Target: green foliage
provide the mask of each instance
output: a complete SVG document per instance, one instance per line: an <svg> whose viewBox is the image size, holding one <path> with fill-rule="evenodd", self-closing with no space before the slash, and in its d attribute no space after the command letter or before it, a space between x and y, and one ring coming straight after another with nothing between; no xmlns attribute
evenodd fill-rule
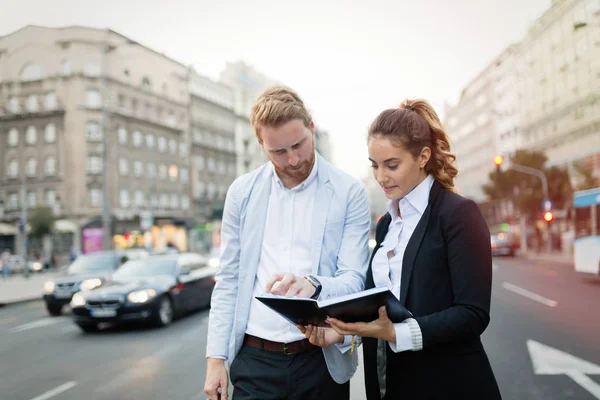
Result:
<svg viewBox="0 0 600 400"><path fill-rule="evenodd" d="M591 169L585 167L585 165L581 162L572 164L576 173L580 179L580 182L574 190L585 190L594 188L600 186L599 180L595 178Z"/></svg>
<svg viewBox="0 0 600 400"><path fill-rule="evenodd" d="M489 175L489 183L483 186L484 193L492 200L505 199L512 199L515 208L526 215L537 218L541 215L541 206L544 199L541 180L535 176L508 169L505 164L500 172L493 171ZM561 209L571 200L572 192L568 171L564 168L556 167L545 167L547 158L543 153L519 150L510 158L509 164L516 164L540 170L545 173L548 183L548 197L553 201L555 209Z"/></svg>
<svg viewBox="0 0 600 400"><path fill-rule="evenodd" d="M30 211L29 218L29 222L31 229L31 236L34 238L40 238L51 233L55 220L54 216L51 209L47 207L38 207Z"/></svg>

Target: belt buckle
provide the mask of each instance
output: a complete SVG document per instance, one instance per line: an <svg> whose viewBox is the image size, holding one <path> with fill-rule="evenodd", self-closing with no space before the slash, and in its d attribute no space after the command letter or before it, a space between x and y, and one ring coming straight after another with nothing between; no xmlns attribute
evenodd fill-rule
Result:
<svg viewBox="0 0 600 400"><path fill-rule="evenodd" d="M285 355L290 355L290 353L288 351L287 343L283 343L284 356Z"/></svg>

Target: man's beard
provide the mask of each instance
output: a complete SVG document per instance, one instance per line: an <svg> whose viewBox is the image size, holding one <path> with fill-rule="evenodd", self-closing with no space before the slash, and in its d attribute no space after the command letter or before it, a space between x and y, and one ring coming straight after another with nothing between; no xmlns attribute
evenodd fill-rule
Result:
<svg viewBox="0 0 600 400"><path fill-rule="evenodd" d="M292 168L289 166L282 168L279 167L273 163L277 174L281 178L286 178L296 180L300 183L306 179L310 175L315 159L315 144L313 139L312 148L310 158L306 161L299 163L296 168Z"/></svg>

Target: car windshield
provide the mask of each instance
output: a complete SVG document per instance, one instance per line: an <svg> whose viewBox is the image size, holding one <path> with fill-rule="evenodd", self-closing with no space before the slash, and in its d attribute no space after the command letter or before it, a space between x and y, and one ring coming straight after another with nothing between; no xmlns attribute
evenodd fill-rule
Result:
<svg viewBox="0 0 600 400"><path fill-rule="evenodd" d="M154 259L150 258L143 260L137 260L129 261L122 265L113 277L114 280L161 275L174 275L176 268L176 260L169 258L156 258Z"/></svg>
<svg viewBox="0 0 600 400"><path fill-rule="evenodd" d="M113 270L116 266L116 254L90 254L88 255L83 255L79 257L68 267L67 272L71 274L77 274L109 270Z"/></svg>

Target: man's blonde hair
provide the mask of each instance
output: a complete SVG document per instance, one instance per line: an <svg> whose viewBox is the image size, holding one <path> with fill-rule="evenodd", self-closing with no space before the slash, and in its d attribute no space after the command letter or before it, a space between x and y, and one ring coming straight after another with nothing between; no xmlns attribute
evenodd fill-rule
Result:
<svg viewBox="0 0 600 400"><path fill-rule="evenodd" d="M250 121L253 128L258 139L261 140L260 131L264 126L276 127L295 119L300 119L308 129L312 121L312 117L299 96L296 92L289 88L284 86L275 86L266 89L257 99L251 111Z"/></svg>

